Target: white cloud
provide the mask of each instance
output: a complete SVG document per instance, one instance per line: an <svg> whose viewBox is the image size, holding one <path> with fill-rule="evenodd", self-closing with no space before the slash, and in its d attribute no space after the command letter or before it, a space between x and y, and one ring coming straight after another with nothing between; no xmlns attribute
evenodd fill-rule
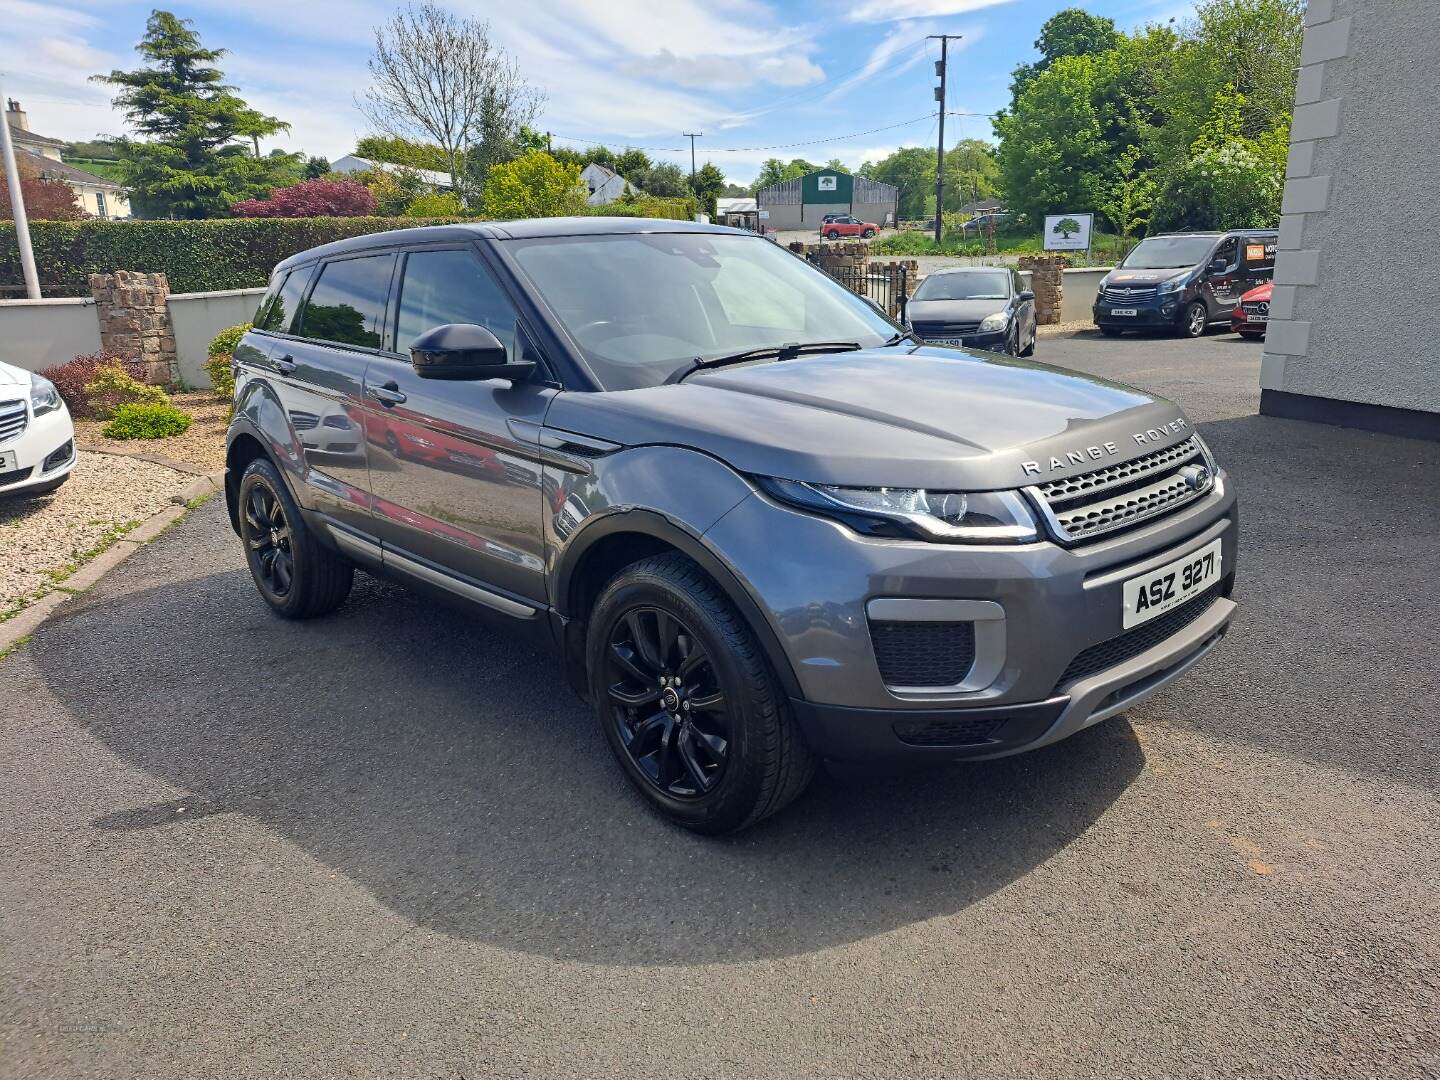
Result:
<svg viewBox="0 0 1440 1080"><path fill-rule="evenodd" d="M661 79L689 87L723 90L742 89L761 81L779 86L804 86L824 78L824 71L806 56L792 49L791 53L757 57L744 57L715 55L679 56L666 48L653 55L635 58L624 63L621 69L627 74Z"/></svg>
<svg viewBox="0 0 1440 1080"><path fill-rule="evenodd" d="M847 12L846 19L857 22L879 22L918 18L953 16L1007 3L1013 0L861 0Z"/></svg>

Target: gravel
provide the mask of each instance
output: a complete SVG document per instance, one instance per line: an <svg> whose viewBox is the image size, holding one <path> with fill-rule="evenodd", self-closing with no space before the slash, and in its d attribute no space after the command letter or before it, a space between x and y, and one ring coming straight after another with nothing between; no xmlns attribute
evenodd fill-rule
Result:
<svg viewBox="0 0 1440 1080"><path fill-rule="evenodd" d="M209 391L185 391L171 394L172 403L193 418L190 428L183 434L157 440L117 440L106 438L102 433L105 421L75 420L75 427L79 445L103 449L108 453L166 459L197 472L210 472L224 468L225 443L229 406Z"/></svg>
<svg viewBox="0 0 1440 1080"><path fill-rule="evenodd" d="M81 451L69 481L55 492L37 497L7 496L0 501L0 617L20 606L23 602L51 590L61 572L97 553L97 549L167 506L189 478L176 470L138 459Z"/></svg>

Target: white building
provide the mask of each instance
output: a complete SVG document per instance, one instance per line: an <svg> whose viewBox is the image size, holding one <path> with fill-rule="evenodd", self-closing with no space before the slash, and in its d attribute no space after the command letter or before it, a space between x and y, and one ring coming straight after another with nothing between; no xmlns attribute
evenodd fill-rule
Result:
<svg viewBox="0 0 1440 1080"><path fill-rule="evenodd" d="M453 189L449 173L432 170L406 167L364 158L354 155L347 155L331 164L331 171L335 173L351 174L361 172L385 171L390 172L405 171L415 174L428 186L439 192L445 192Z"/></svg>
<svg viewBox="0 0 1440 1080"><path fill-rule="evenodd" d="M104 178L84 171L61 160L63 142L30 131L27 115L16 100L10 99L6 105L5 118L10 127L17 160L23 167L28 163L41 178L64 181L74 191L83 210L88 214L101 220L128 218L132 215L128 198L122 186Z"/></svg>

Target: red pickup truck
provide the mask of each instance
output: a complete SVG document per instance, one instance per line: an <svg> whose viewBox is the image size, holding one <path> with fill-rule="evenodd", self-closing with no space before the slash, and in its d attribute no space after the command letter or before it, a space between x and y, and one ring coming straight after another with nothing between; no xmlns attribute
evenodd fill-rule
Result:
<svg viewBox="0 0 1440 1080"><path fill-rule="evenodd" d="M864 222L850 215L838 214L834 215L826 215L821 224L820 233L824 238L833 240L848 237L858 236L867 239L874 237L880 229L877 224Z"/></svg>

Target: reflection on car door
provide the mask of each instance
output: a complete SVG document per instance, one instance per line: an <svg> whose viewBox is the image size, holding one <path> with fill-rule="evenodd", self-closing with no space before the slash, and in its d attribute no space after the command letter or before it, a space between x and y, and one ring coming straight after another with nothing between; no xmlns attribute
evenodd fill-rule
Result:
<svg viewBox="0 0 1440 1080"><path fill-rule="evenodd" d="M471 245L416 249L402 255L397 301L391 305L396 347L376 356L367 372L365 414L375 531L389 548L524 599L545 602L543 547L541 539L541 472L534 435L556 390L535 381L422 379L409 361L408 346L420 334L443 324L468 323L486 326L505 344L513 359L535 359L512 306Z"/></svg>
<svg viewBox="0 0 1440 1080"><path fill-rule="evenodd" d="M391 252L334 260L315 267L305 297L291 326L291 335L273 341L268 360L273 383L284 410L308 496L317 509L353 527L366 528L369 518L368 477L364 442L359 421L364 371L380 342L395 256Z"/></svg>

